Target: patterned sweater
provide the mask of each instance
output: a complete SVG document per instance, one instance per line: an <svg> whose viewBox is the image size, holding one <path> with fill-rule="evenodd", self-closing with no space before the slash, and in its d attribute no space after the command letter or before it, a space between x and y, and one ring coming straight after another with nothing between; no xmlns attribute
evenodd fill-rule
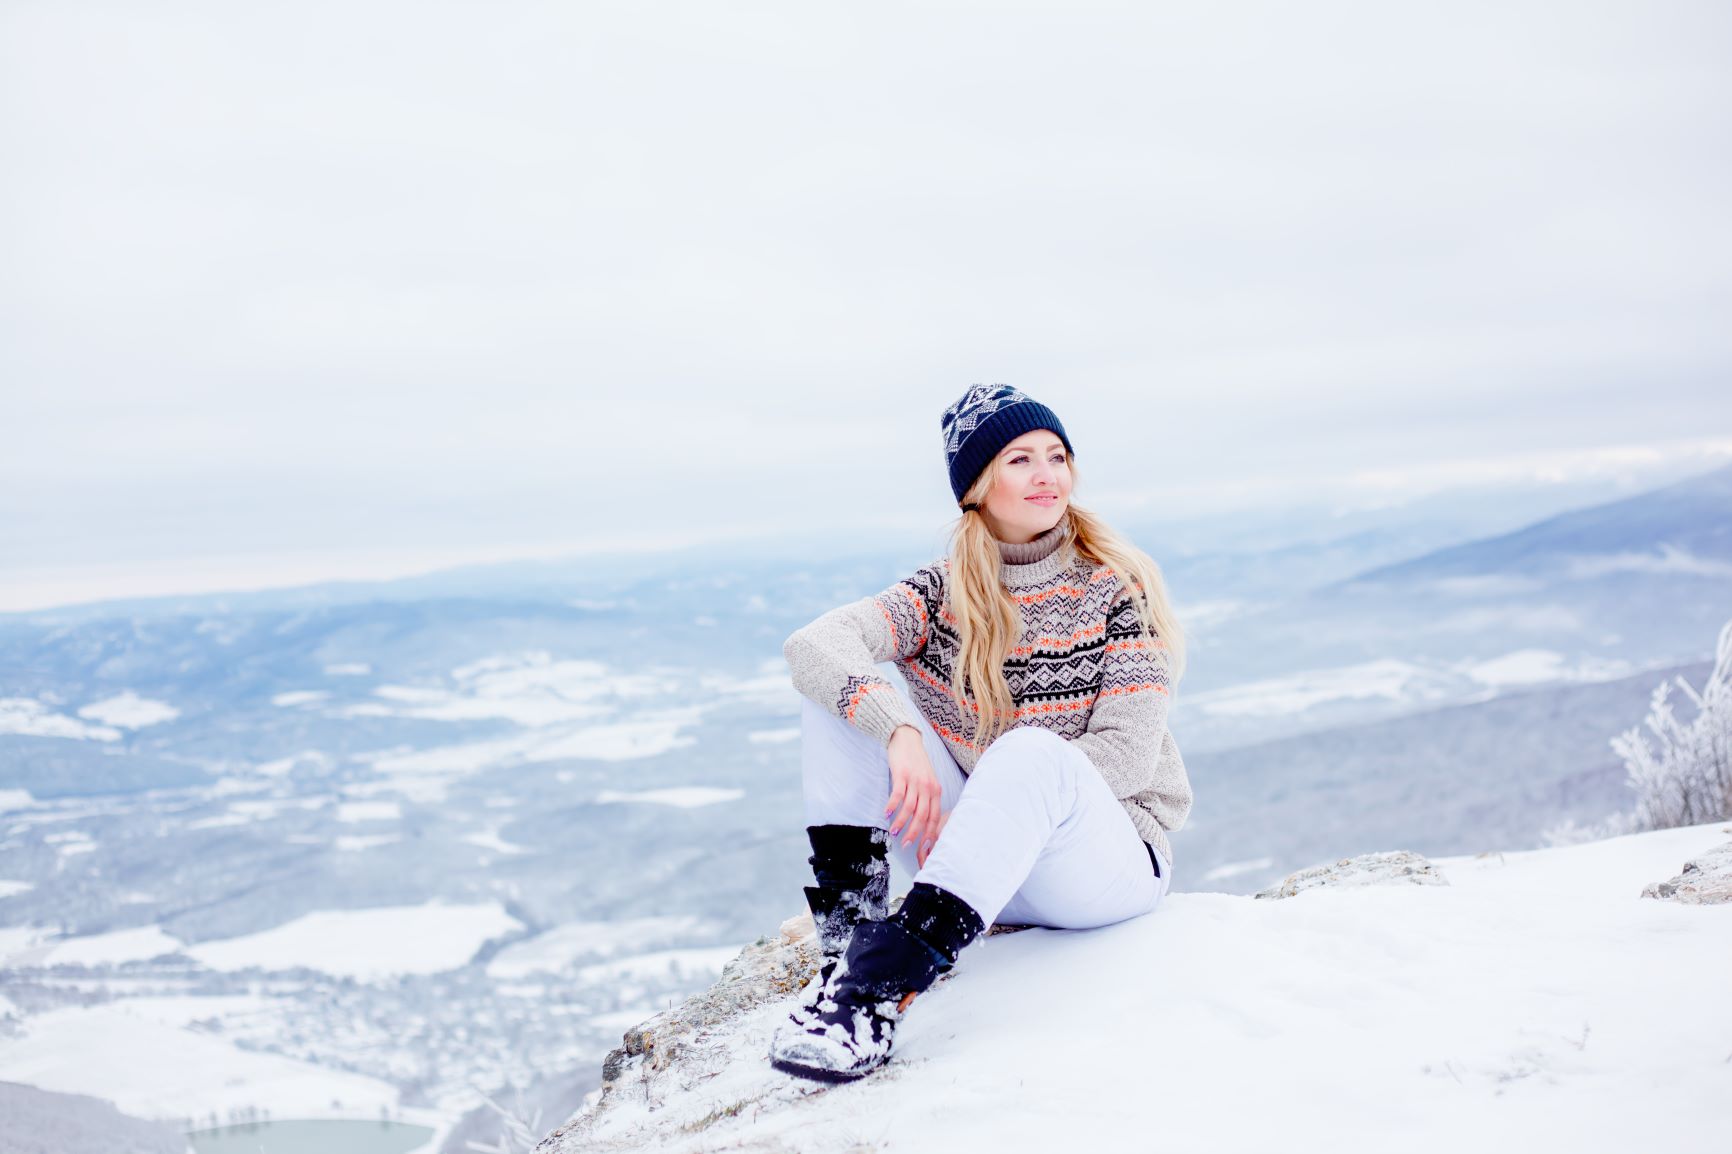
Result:
<svg viewBox="0 0 1732 1154"><path fill-rule="evenodd" d="M1034 541L1020 545L1001 542L1001 580L1020 608L1025 630L1003 666L1016 709L1015 726L1036 725L1052 730L1081 748L1125 807L1140 836L1172 864L1168 833L1183 826L1193 798L1183 761L1165 722L1172 694L1167 671L1139 626L1131 595L1108 567L1096 567L1075 555L1068 518ZM960 642L946 596L948 557L922 568L878 594L834 609L791 634L783 645L795 689L887 746L898 725L912 724L903 695L874 668L878 662L893 661L907 684L909 695L966 775L985 750L969 739L978 709L971 694L959 700L950 687Z"/></svg>

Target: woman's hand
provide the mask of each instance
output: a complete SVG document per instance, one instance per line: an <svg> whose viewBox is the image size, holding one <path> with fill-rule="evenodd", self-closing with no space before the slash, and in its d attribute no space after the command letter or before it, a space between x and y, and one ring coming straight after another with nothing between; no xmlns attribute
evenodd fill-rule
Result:
<svg viewBox="0 0 1732 1154"><path fill-rule="evenodd" d="M902 835L904 845L917 844L921 847L918 853L922 862L926 851L936 841L944 816L941 812L942 789L918 730L914 726L902 725L893 732L887 751L891 780L891 790L885 814L896 814L888 832L893 836Z"/></svg>
<svg viewBox="0 0 1732 1154"><path fill-rule="evenodd" d="M917 863L920 867L924 867L925 862L935 844L938 837L948 820L949 812L940 813L938 824L938 831L928 840L922 843L917 854Z"/></svg>

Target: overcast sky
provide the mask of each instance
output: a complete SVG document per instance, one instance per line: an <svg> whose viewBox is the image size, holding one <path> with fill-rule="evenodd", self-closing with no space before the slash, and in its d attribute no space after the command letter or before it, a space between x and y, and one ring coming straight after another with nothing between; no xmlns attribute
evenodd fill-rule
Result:
<svg viewBox="0 0 1732 1154"><path fill-rule="evenodd" d="M939 525L951 518L938 415L970 382L1011 382L1056 409L1077 447L1082 499L1104 510L1199 512L1300 499L1385 501L1456 480L1640 461L1732 461L1732 8L1723 3L889 4L428 3L165 3L0 0L0 608L201 582L271 583L631 542L671 542L800 522Z"/></svg>

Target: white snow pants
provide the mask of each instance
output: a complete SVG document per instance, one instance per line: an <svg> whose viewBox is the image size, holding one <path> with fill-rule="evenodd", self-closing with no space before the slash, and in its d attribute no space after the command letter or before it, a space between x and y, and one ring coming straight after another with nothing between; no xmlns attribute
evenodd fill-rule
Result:
<svg viewBox="0 0 1732 1154"><path fill-rule="evenodd" d="M1023 726L1000 735L982 755L972 773L964 775L941 740L910 701L909 707L942 787L942 810L950 815L923 868L917 867L914 845L903 845L906 829L890 838L892 858L915 881L937 885L967 902L989 927L993 922L1078 929L1110 924L1151 912L1170 889L1171 867L1163 858L1157 880L1149 851L1125 810L1083 752L1050 730ZM843 824L888 828L895 815L885 815L891 784L886 750L877 740L802 697L802 771L807 825Z"/></svg>

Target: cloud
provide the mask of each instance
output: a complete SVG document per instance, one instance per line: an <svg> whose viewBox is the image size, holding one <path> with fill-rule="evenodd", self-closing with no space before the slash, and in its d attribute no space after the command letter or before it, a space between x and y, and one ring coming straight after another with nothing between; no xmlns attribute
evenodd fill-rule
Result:
<svg viewBox="0 0 1732 1154"><path fill-rule="evenodd" d="M1265 7L1248 16L1210 7L1105 4L984 8L531 4L495 11L407 1L369 5L16 5L0 15L0 62L14 96L0 110L0 143L13 174L0 227L0 370L10 382L0 472L0 526L18 566L124 563L233 552L502 549L906 510L914 520L947 515L937 414L970 381L1015 382L1062 412L1101 491L1234 486L1249 462L1278 490L1321 478L1732 433L1724 386L1732 161L1699 143L1727 135L1723 8L1707 2L1670 8L1667 20L1563 4Z"/></svg>

